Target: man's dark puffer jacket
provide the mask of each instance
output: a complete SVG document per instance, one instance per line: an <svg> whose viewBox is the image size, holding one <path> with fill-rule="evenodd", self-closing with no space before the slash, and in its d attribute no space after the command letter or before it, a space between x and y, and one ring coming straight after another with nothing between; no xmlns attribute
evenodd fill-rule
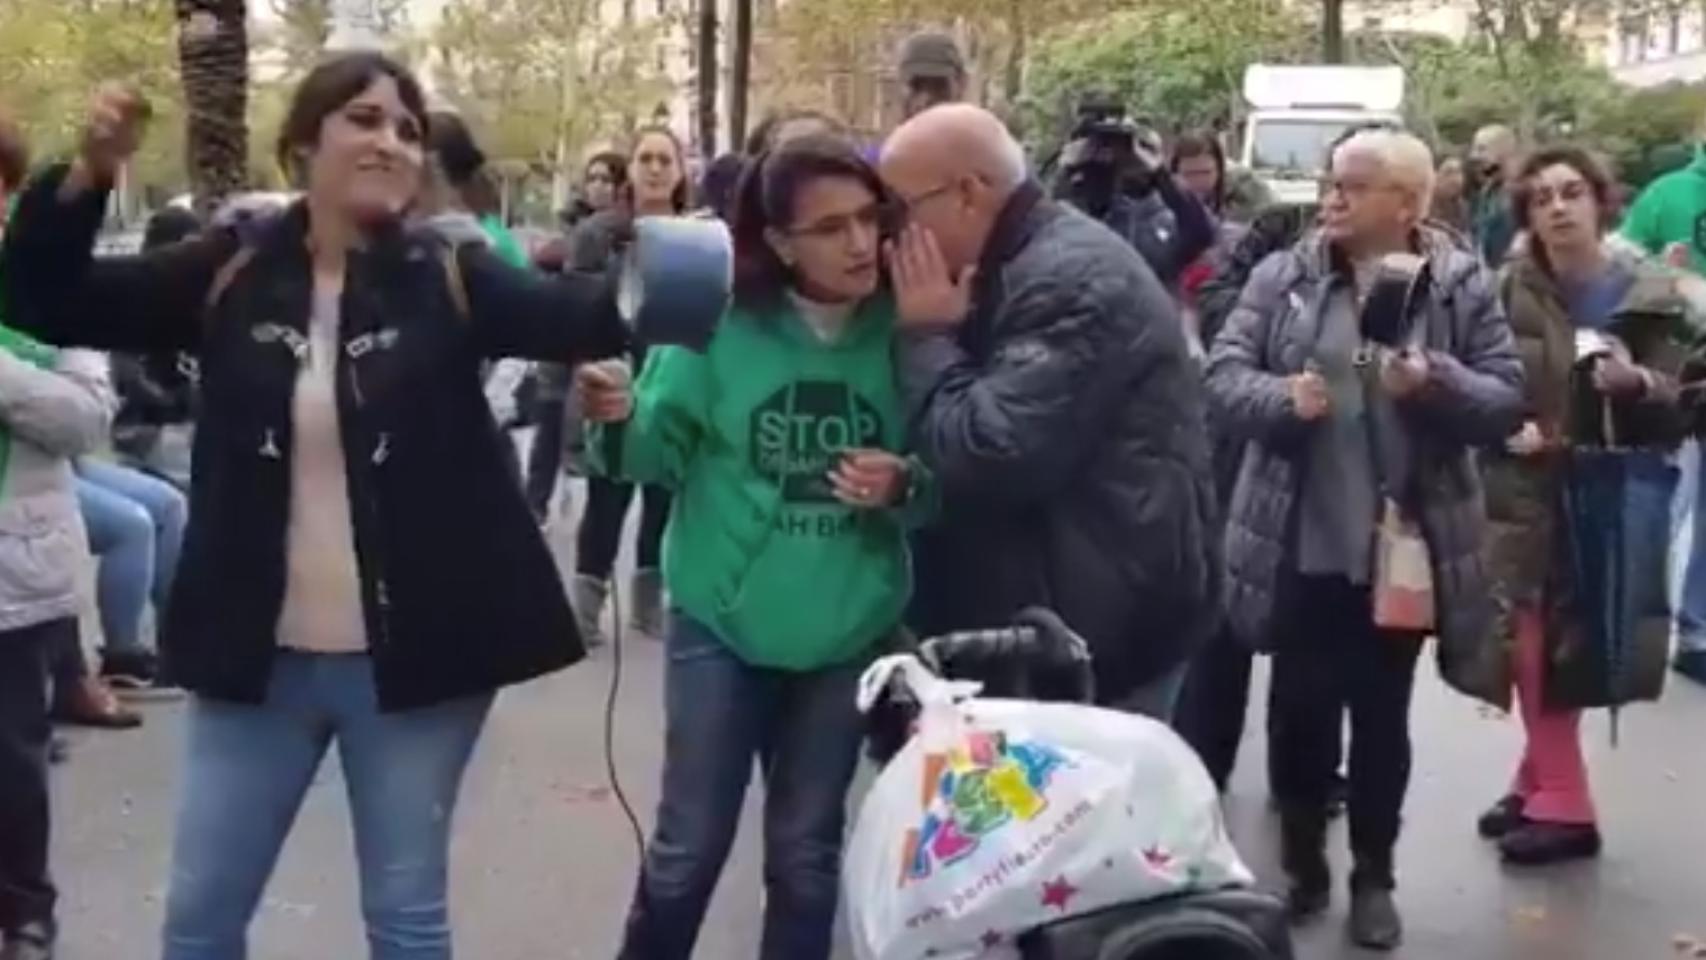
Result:
<svg viewBox="0 0 1706 960"><path fill-rule="evenodd" d="M1093 646L1099 701L1111 702L1184 661L1216 627L1220 570L1200 375L1187 350L1176 305L1130 246L1096 221L1042 198L1040 189L1028 184L1010 200L984 250L974 310L957 336L932 336L908 344L905 353L908 394L914 410L916 450L942 483L944 510L940 522L918 539L916 628L925 632L1006 625L1026 606L1050 607Z"/></svg>

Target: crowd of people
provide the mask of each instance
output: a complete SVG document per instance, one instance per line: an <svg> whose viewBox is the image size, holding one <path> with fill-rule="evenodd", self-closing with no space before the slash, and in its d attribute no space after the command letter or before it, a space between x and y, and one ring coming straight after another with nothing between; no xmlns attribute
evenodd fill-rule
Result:
<svg viewBox="0 0 1706 960"><path fill-rule="evenodd" d="M410 69L378 53L340 54L310 72L296 90L275 149L301 198L285 209L203 222L185 210L156 215L140 255L93 257L108 192L145 133L144 104L120 86L96 95L76 159L32 173L22 136L1 125L0 343L0 958L51 960L58 931L48 862L50 719L122 728L142 721L115 691L187 691L186 752L162 945L164 960L244 957L248 926L316 768L335 744L348 782L369 951L378 960L449 958L449 839L461 777L499 689L569 666L602 642L621 538L639 499L631 625L666 646L663 790L619 951L624 960L687 960L734 839L756 758L765 783L763 958L808 960L830 956L848 792L866 732L853 695L865 664L926 634L1002 626L1027 607L1049 607L1090 644L1097 704L1174 724L1225 790L1243 737L1253 655L1271 655L1268 768L1293 919L1308 923L1331 905L1327 822L1342 809L1350 821L1349 937L1374 950L1402 943L1395 856L1411 769L1410 699L1424 641L1435 637L1445 680L1468 695L1519 711L1527 739L1509 790L1475 824L1515 864L1596 856L1602 845L1574 710L1549 697L1548 649L1571 622L1558 496L1573 445L1618 442L1700 460L1688 378L1706 330L1696 279L1699 163L1657 181L1621 220L1617 185L1593 152L1563 144L1526 152L1506 127L1479 131L1467 156L1439 158L1416 136L1389 126L1349 129L1324 159L1319 209L1277 206L1228 163L1218 135L1188 132L1158 144L1136 191L1110 181L1093 204L1042 179L1002 120L964 100L965 62L949 36L921 33L901 49L907 120L871 147L819 112L779 113L694 182L682 141L661 126L588 160L560 239L524 252L499 217L484 153L457 115L432 111ZM693 215L729 221L735 262L731 302L705 349L640 342L619 313L611 278L642 217ZM1675 669L1706 684L1706 565L1684 552ZM572 575L565 587L540 532L557 520L565 470L586 476ZM1424 611L1393 612L1389 555L1407 538L1422 545L1431 585ZM79 575L93 554L103 649L91 664L78 629ZM538 427L525 459L503 428ZM193 467L170 452L193 429ZM1582 363L1583 330L1609 345Z"/></svg>

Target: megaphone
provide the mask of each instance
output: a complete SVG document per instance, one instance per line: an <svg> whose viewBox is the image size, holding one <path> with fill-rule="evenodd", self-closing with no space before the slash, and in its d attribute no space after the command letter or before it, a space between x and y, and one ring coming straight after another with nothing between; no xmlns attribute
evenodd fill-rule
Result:
<svg viewBox="0 0 1706 960"><path fill-rule="evenodd" d="M726 224L713 217L641 217L634 222L634 236L619 268L617 296L619 310L632 329L637 342L647 345L678 345L701 353L707 348L733 295L733 241Z"/></svg>
<svg viewBox="0 0 1706 960"><path fill-rule="evenodd" d="M1360 330L1366 340L1391 349L1400 349L1412 345L1417 319L1427 300L1427 294L1432 281L1429 261L1412 253L1394 253L1380 259L1364 300L1359 319Z"/></svg>

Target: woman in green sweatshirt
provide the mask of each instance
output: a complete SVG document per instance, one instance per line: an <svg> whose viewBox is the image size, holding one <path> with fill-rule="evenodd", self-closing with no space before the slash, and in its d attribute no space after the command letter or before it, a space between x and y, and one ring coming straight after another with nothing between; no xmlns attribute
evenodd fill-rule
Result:
<svg viewBox="0 0 1706 960"><path fill-rule="evenodd" d="M826 960L830 955L847 789L857 762L863 727L854 702L858 676L877 648L895 633L911 586L905 535L909 515L925 509L919 467L903 458L892 301L880 288L879 222L884 195L876 174L843 139L826 135L796 140L749 163L735 202L735 301L703 354L672 346L653 349L634 387L621 360L581 368L575 380L588 421L605 424L588 437L595 465L633 482L665 484L677 495L664 546L664 576L675 608L668 634L666 755L662 799L631 911L622 956L631 960L687 960L735 834L755 757L765 777L766 913L761 957L770 960Z"/></svg>

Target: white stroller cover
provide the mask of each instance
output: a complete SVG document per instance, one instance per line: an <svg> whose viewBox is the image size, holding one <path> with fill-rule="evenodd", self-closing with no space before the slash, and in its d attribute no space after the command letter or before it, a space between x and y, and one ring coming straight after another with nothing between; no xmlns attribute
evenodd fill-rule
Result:
<svg viewBox="0 0 1706 960"><path fill-rule="evenodd" d="M860 960L989 959L1018 956L1013 942L1021 933L1072 916L1191 891L1250 885L1254 880L1229 841L1213 784L1193 750L1164 725L1135 715L1074 704L975 698L980 685L940 679L909 654L877 661L861 681L860 706L868 711L892 682L907 687L921 707L917 729L877 779L861 808L844 863L843 884L856 952Z"/></svg>

